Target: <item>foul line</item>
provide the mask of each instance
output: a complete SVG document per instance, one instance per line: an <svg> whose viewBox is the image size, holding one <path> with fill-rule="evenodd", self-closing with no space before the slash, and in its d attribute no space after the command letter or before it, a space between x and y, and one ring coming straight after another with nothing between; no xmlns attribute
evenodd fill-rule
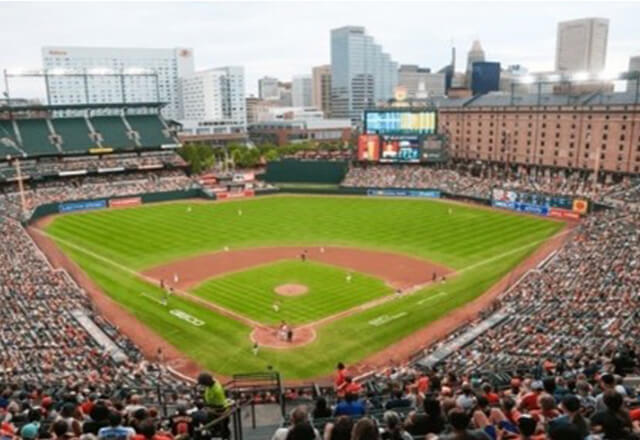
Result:
<svg viewBox="0 0 640 440"><path fill-rule="evenodd" d="M402 295L398 296L394 293L385 296L320 319L316 321L299 326L299 328L316 328L324 324L361 312L397 299L408 297L437 282L429 281L429 282L413 286L402 291ZM179 289L174 288L174 294L190 300L238 321L250 327L269 328L268 326L236 312ZM51 235L45 231L38 228L33 229L40 234L48 238L61 243L76 250L113 266L157 286L158 280L152 278L87 249L66 240ZM534 241L519 247L475 263L451 274L452 278L474 269L523 251L550 240L558 238L573 232L573 228L567 228L550 237ZM440 294L427 297L430 299Z"/></svg>
<svg viewBox="0 0 640 440"><path fill-rule="evenodd" d="M38 233L54 241L56 241L76 250L99 260L150 283L157 287L158 281L154 279L103 256L66 240L51 235L45 231L35 228L34 230ZM250 327L264 327L264 325L245 316L205 300L199 297L182 290L174 288L174 293L180 296L219 312L225 316L233 318Z"/></svg>

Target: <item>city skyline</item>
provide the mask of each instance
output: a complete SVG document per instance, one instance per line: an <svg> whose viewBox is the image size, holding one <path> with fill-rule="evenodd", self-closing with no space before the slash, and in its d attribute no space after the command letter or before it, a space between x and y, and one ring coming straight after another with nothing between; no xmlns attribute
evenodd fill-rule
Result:
<svg viewBox="0 0 640 440"><path fill-rule="evenodd" d="M436 71L449 62L452 40L457 50L456 69L461 72L473 40L479 39L488 59L499 61L505 67L511 64L522 64L531 71L548 71L554 68L557 23L564 20L596 16L611 20L606 71L624 71L628 66L629 58L640 53L640 42L634 39L634 17L640 13L640 4L602 3L451 3L303 3L245 3L241 5L229 3L134 3L125 5L131 12L125 15L117 5L107 3L79 4L40 3L36 4L0 3L5 21L0 33L6 41L13 41L13 50L0 53L0 68L41 67L40 52L43 46L66 45L134 48L189 47L194 49L196 70L241 64L246 70L246 95L257 95L257 80L265 75L289 82L295 74L310 74L313 66L327 64L330 60L330 30L345 25L363 26L398 64L418 64ZM12 80L13 96L42 97L42 87L31 80ZM413 11L390 24L389 18L403 9ZM154 25L140 26L141 19ZM25 26L39 31L24 32ZM41 11L33 15L34 4ZM65 26L56 25L64 20Z"/></svg>

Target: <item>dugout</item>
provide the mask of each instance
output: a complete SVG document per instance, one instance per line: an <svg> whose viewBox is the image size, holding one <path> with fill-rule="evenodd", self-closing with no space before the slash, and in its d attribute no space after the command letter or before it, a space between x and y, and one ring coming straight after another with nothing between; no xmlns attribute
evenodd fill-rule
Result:
<svg viewBox="0 0 640 440"><path fill-rule="evenodd" d="M277 161L268 161L264 178L265 182L290 183L304 182L309 183L339 184L344 178L348 170L348 161L323 161L315 160L311 161L292 159L285 159Z"/></svg>

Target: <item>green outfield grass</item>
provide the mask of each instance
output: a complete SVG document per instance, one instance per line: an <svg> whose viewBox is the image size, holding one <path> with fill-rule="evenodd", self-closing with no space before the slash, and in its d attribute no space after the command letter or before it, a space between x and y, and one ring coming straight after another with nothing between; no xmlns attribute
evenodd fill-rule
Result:
<svg viewBox="0 0 640 440"><path fill-rule="evenodd" d="M308 323L391 293L392 289L379 280L359 273L353 273L349 283L346 279L348 271L342 269L308 261L283 261L212 279L203 283L193 291L197 295L260 322L267 324L275 324L283 320L293 324ZM306 294L295 297L285 297L274 292L275 288L282 284L301 284L310 288ZM273 308L274 303L279 306L278 313Z"/></svg>
<svg viewBox="0 0 640 440"><path fill-rule="evenodd" d="M383 348L480 295L546 239L563 228L561 223L499 211L426 200L342 197L275 196L222 203L178 203L142 206L138 208L89 212L58 217L46 228L63 249L112 297L172 344L208 368L223 374L260 370L271 364L288 378L306 378L329 373L338 361L354 362ZM403 298L388 302L320 327L314 343L292 350L261 350L258 357L251 355L250 328L183 299L172 297L167 308L141 294L162 295L158 288L140 280L131 272L190 255L222 249L271 245L343 245L392 251L432 260L456 269L460 273L456 277ZM356 273L358 292L352 295L338 290L341 269L312 264L298 274L293 261L253 269L207 281L194 291L211 301L265 322L274 322L279 318L271 312L271 284L291 282L293 276L332 292L343 299L325 302L315 291L305 299L318 303L297 304L298 322L306 322L385 294L383 282ZM196 327L168 313L176 308L202 321L203 325ZM246 281L247 298L244 303L232 294ZM335 283L326 281L328 272L336 271ZM284 303L303 299L278 297Z"/></svg>

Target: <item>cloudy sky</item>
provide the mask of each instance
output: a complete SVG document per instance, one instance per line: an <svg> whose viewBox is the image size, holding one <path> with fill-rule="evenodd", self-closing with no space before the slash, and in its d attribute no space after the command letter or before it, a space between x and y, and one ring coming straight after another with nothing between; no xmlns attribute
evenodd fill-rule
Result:
<svg viewBox="0 0 640 440"><path fill-rule="evenodd" d="M230 65L245 66L248 94L257 93L257 79L265 74L286 80L295 74L310 73L311 66L329 63L329 29L346 25L362 25L398 63L417 64L437 69L449 62L451 43L457 48L457 69L464 69L465 56L474 39L480 39L488 60L509 64L521 64L532 70L551 70L554 64L555 34L558 21L593 16L610 18L607 70L616 71L626 70L629 56L640 53L640 37L637 20L640 15L640 3L593 2L338 2L267 2L256 3L235 1L210 3L171 2L115 3L22 3L0 2L0 41L4 42L0 55L0 69L41 66L40 47L46 45L113 46L122 47L190 47L195 50L196 69ZM41 94L40 88L30 80L11 82L12 96Z"/></svg>

